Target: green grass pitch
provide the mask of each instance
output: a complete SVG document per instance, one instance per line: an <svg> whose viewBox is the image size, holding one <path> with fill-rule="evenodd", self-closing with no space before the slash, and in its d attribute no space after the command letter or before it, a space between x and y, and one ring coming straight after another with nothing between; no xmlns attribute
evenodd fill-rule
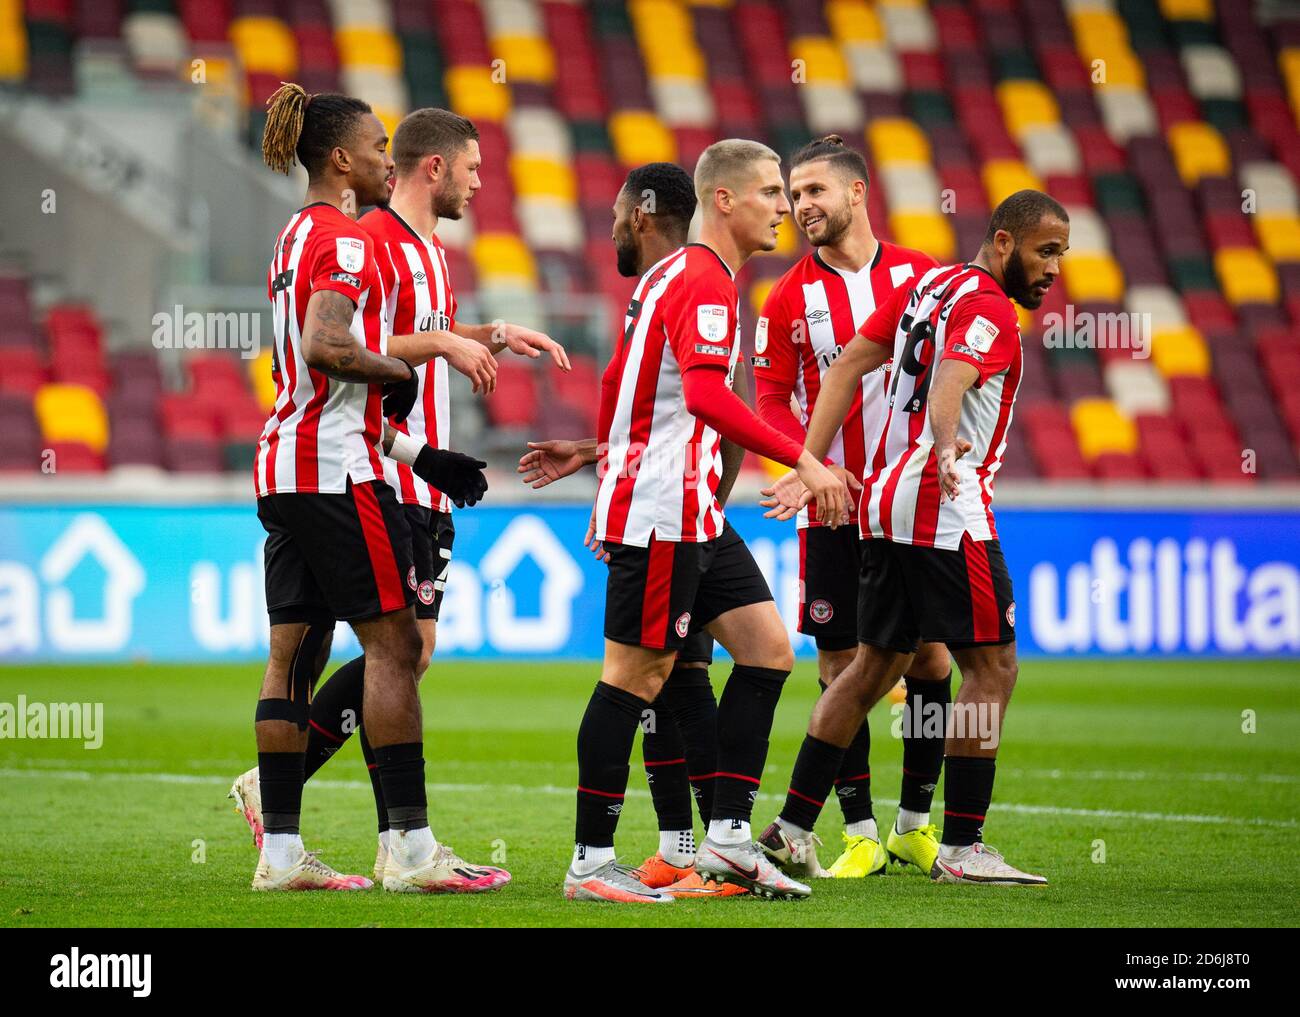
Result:
<svg viewBox="0 0 1300 1017"><path fill-rule="evenodd" d="M637 907L566 903L559 889L572 844L575 729L599 669L594 664L435 663L423 685L430 807L435 832L472 861L503 857L515 880L504 891L483 897L401 897L384 893L259 895L247 889L256 859L246 828L224 797L234 776L255 762L251 715L261 670L257 666L11 667L0 671L0 702L103 702L105 738L97 751L69 741L0 740L4 801L0 826L0 926L487 926L520 925L920 926L1297 925L1300 910L1286 855L1300 827L1300 700L1296 662L1030 662L1024 664L1006 729L986 838L1017 864L1049 876L1048 889L934 886L914 870L866 880L818 880L807 902L769 903L743 898ZM359 751L352 742L307 786L303 829L307 843L340 870L369 873L374 854L373 805ZM778 712L756 827L775 815L815 694L814 668L799 664ZM873 714L872 784L882 827L894 818L902 753L884 703ZM622 860L637 863L656 848L655 823L641 768L636 764L617 842ZM824 864L836 854L843 822L832 802L819 826ZM1243 711L1253 711L1255 733L1243 733ZM719 688L727 668L712 670Z"/></svg>

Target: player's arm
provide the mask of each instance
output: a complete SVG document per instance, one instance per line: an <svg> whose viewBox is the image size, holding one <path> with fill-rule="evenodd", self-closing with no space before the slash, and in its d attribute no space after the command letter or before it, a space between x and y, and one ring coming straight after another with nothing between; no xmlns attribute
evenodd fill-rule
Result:
<svg viewBox="0 0 1300 1017"><path fill-rule="evenodd" d="M598 441L594 437L577 441L569 440L552 440L528 443L529 450L520 458L517 470L523 483L529 484L535 489L539 489L577 472L586 466L594 466L598 461Z"/></svg>
<svg viewBox="0 0 1300 1017"><path fill-rule="evenodd" d="M943 492L951 501L960 494L959 474L956 469L956 461L972 449L971 441L956 436L964 393L979 379L980 371L969 362L953 358L943 358L938 366L928 397L928 414L938 461L939 478Z"/></svg>
<svg viewBox="0 0 1300 1017"><path fill-rule="evenodd" d="M406 381L414 372L410 364L395 356L385 356L366 349L350 331L356 306L348 296L335 290L320 289L312 292L307 305L302 338L302 355L309 367L337 380L356 383L383 384Z"/></svg>
<svg viewBox="0 0 1300 1017"><path fill-rule="evenodd" d="M722 472L716 494L719 505L725 506L743 463L746 453L745 449L733 441L724 437L721 442ZM747 373L742 369L737 372L733 380L733 390L744 403L749 404Z"/></svg>
<svg viewBox="0 0 1300 1017"><path fill-rule="evenodd" d="M492 353L483 345L447 330L434 330L407 335L389 336L387 345L390 355L396 356L418 365L440 357L447 360L448 366L470 379L474 393L489 394L495 390L497 365Z"/></svg>
<svg viewBox="0 0 1300 1017"><path fill-rule="evenodd" d="M800 358L791 331L790 314L784 306L784 288L778 285L768 295L764 303L756 330L753 362L756 394L756 409L760 418L802 444L805 438L804 425L791 407Z"/></svg>
<svg viewBox="0 0 1300 1017"><path fill-rule="evenodd" d="M385 455L410 467L415 474L445 494L460 508L476 504L484 495L488 486L483 471L487 464L470 456L444 449L434 449L385 423L382 448Z"/></svg>
<svg viewBox="0 0 1300 1017"><path fill-rule="evenodd" d="M564 347L544 333L515 324L499 321L491 324L473 325L457 322L451 327L458 336L481 345L495 355L505 350L534 359L538 358L544 353L548 353L559 368L566 372L572 369Z"/></svg>

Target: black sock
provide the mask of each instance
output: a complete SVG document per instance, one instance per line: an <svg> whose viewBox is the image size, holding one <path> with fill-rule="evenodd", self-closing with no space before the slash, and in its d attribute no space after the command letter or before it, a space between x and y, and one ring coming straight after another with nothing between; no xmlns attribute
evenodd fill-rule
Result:
<svg viewBox="0 0 1300 1017"><path fill-rule="evenodd" d="M309 779L346 741L362 722L362 703L364 692L364 673L365 657L361 656L345 663L318 689L311 704L305 766L305 779Z"/></svg>
<svg viewBox="0 0 1300 1017"><path fill-rule="evenodd" d="M302 793L304 756L299 752L258 752L259 781L262 804L264 832L299 834Z"/></svg>
<svg viewBox="0 0 1300 1017"><path fill-rule="evenodd" d="M834 783L836 774L840 768L845 750L807 734L796 759L785 803L780 813L780 818L804 830L812 831Z"/></svg>
<svg viewBox="0 0 1300 1017"><path fill-rule="evenodd" d="M907 692L902 731L903 747L903 772L899 808L912 812L929 813L943 763L947 712L951 699L951 671L945 679L938 681L905 678Z"/></svg>
<svg viewBox="0 0 1300 1017"><path fill-rule="evenodd" d="M658 699L672 715L683 742L689 781L701 819L706 828L712 816L716 780L718 728L717 723L718 705L706 667L674 667Z"/></svg>
<svg viewBox="0 0 1300 1017"><path fill-rule="evenodd" d="M658 828L663 831L693 830L691 787L688 779L685 746L672 714L665 704L662 693L651 705L652 714L648 724L643 725L642 746L647 781L658 821Z"/></svg>
<svg viewBox="0 0 1300 1017"><path fill-rule="evenodd" d="M722 819L745 821L750 819L766 760L769 737L778 700L788 671L736 664L733 669L718 706L718 741L715 797L711 820Z"/></svg>
<svg viewBox="0 0 1300 1017"><path fill-rule="evenodd" d="M381 833L390 830L389 820L384 798L381 776L375 759L375 755L363 728L359 730L360 747L365 761L373 792L377 814L378 831Z"/></svg>
<svg viewBox="0 0 1300 1017"><path fill-rule="evenodd" d="M995 774L995 758L950 756L944 759L945 779L945 799L944 822L941 844L952 846L968 846L982 839L982 827L991 800Z"/></svg>
<svg viewBox="0 0 1300 1017"><path fill-rule="evenodd" d="M651 704L633 694L602 682L597 684L590 699L578 732L578 780L575 842L579 845L594 847L613 847L615 831L626 793L630 756L635 735L643 714Z"/></svg>
<svg viewBox="0 0 1300 1017"><path fill-rule="evenodd" d="M871 795L871 781L869 765L870 743L869 721L865 718L846 749L834 785L846 824L874 819ZM819 681L823 694L829 686Z"/></svg>
<svg viewBox="0 0 1300 1017"><path fill-rule="evenodd" d="M417 741L373 748L390 829L401 831L415 830L428 826L426 791L424 781L423 742Z"/></svg>

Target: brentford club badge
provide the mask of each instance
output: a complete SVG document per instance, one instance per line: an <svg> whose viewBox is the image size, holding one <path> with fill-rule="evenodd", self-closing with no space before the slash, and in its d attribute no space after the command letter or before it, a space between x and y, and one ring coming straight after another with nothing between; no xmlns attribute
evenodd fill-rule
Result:
<svg viewBox="0 0 1300 1017"><path fill-rule="evenodd" d="M1010 627L1014 628L1015 622L1015 610L1016 606L1014 601L1008 605L1006 612L1006 619Z"/></svg>
<svg viewBox="0 0 1300 1017"><path fill-rule="evenodd" d="M819 623L824 623L829 621L833 616L833 607L826 599L819 599L812 602L809 608L809 612L813 621Z"/></svg>
<svg viewBox="0 0 1300 1017"><path fill-rule="evenodd" d="M418 586L417 572L413 564L408 571L407 583L411 590L416 591Z"/></svg>
<svg viewBox="0 0 1300 1017"><path fill-rule="evenodd" d="M691 615L687 612L681 615L677 620L675 624L676 633L681 637L685 639L688 634Z"/></svg>
<svg viewBox="0 0 1300 1017"><path fill-rule="evenodd" d="M430 605L434 602L435 596L435 590L433 582L429 580L425 580L424 582L420 583L417 591L419 599L426 606Z"/></svg>

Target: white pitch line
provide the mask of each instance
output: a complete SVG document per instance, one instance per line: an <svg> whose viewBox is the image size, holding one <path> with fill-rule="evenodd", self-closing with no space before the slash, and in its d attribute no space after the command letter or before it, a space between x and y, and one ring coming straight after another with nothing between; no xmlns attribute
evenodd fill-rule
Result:
<svg viewBox="0 0 1300 1017"><path fill-rule="evenodd" d="M1210 825L1239 825L1286 829L1300 828L1300 820L1101 809L993 802L991 810L1030 815L1059 816L1107 820L1135 820ZM38 778L84 782L95 780L110 782L146 782L189 785L225 785L233 779L229 776L165 773L99 773L83 770L60 770L25 768L0 768L0 778ZM469 783L429 783L427 787L432 794L478 794L490 792L573 796L576 792L572 786ZM321 779L311 781L309 786L340 790L370 791L370 782ZM771 801L784 801L782 794L760 793L758 798ZM629 788L629 797L649 797L649 792ZM898 806L898 800L874 799L879 805Z"/></svg>

